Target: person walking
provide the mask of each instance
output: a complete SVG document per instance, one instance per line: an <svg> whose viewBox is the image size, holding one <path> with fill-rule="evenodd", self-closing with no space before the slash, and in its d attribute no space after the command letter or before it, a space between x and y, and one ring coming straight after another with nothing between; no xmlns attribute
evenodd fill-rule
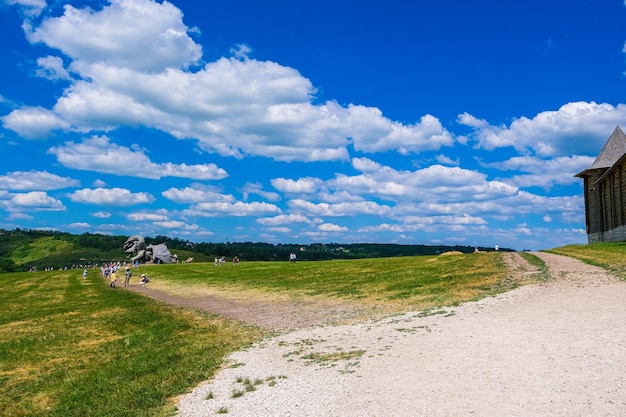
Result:
<svg viewBox="0 0 626 417"><path fill-rule="evenodd" d="M126 267L125 270L125 278L124 287L128 287L129 286L129 282L132 275L132 270L128 267Z"/></svg>
<svg viewBox="0 0 626 417"><path fill-rule="evenodd" d="M117 277L116 271L114 268L111 273L111 276L110 280L111 280L110 284L110 288L114 289L116 285Z"/></svg>

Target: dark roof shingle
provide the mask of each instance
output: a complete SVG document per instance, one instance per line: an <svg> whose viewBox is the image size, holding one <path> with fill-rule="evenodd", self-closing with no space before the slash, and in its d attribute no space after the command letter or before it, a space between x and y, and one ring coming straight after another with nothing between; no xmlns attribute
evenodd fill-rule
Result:
<svg viewBox="0 0 626 417"><path fill-rule="evenodd" d="M626 152L626 136L620 127L617 126L605 144L597 158L589 169L611 168Z"/></svg>

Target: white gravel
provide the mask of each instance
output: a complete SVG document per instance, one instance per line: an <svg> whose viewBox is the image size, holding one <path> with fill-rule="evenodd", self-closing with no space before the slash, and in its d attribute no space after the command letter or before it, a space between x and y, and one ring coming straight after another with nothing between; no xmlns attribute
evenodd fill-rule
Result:
<svg viewBox="0 0 626 417"><path fill-rule="evenodd" d="M412 312L379 321L353 325L311 328L284 334L232 355L229 366L179 399L179 417L214 416L222 412L229 416L359 416L608 416L626 416L626 282L618 280L599 269L559 255L536 253L546 261L555 279L547 283L525 286L498 296L426 314ZM255 389L247 392L243 383L247 378Z"/></svg>

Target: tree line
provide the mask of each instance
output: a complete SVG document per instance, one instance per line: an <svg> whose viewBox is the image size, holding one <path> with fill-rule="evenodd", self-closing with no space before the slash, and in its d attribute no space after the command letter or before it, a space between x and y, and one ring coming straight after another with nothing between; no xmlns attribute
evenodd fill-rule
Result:
<svg viewBox="0 0 626 417"><path fill-rule="evenodd" d="M198 243L162 235L144 237L147 245L165 243L172 254L180 252L179 259L183 260L187 257L197 257L196 261L211 260L215 257L225 257L231 259L236 255L242 261L288 261L290 253L295 253L299 261L395 257L404 256L435 255L450 251L468 253L477 250L472 246L378 244L374 243L350 243L276 244L260 242L232 242L218 243L202 242ZM30 230L17 228L13 230L0 229L0 272L11 272L27 270L31 267L49 265L57 268L80 262L97 262L123 260L127 257L121 248L128 237L86 233L76 235L65 232L48 230ZM47 238L47 245L43 249L36 244ZM491 248L478 247L482 251L495 250ZM501 248L504 252L509 249Z"/></svg>

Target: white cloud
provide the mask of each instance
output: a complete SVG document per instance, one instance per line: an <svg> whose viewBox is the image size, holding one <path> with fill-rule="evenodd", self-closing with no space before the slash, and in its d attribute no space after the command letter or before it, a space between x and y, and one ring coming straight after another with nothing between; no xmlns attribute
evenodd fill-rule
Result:
<svg viewBox="0 0 626 417"><path fill-rule="evenodd" d="M92 213L92 216L98 218L104 219L109 218L111 217L111 213L107 212L99 211L100 212L96 212Z"/></svg>
<svg viewBox="0 0 626 417"><path fill-rule="evenodd" d="M301 199L295 199L288 202L289 206L294 212L310 216L329 216L333 217L344 216L354 216L364 214L383 216L390 214L392 209L388 206L382 205L370 201L338 203L331 204L327 203L315 203Z"/></svg>
<svg viewBox="0 0 626 417"><path fill-rule="evenodd" d="M230 53L235 57L238 59L243 60L248 59L249 55L252 51L252 50L249 45L243 44L239 44L232 48L231 47Z"/></svg>
<svg viewBox="0 0 626 417"><path fill-rule="evenodd" d="M193 205L187 210L183 214L192 216L215 217L232 216L236 217L255 216L260 216L266 214L277 213L281 212L280 208L272 204L261 202L252 202L248 203L240 202L231 203L225 202L217 202L213 203L200 203Z"/></svg>
<svg viewBox="0 0 626 417"><path fill-rule="evenodd" d="M196 224L188 224L184 222L178 221L156 221L154 225L161 228L175 230L177 233L195 231L199 229L199 226Z"/></svg>
<svg viewBox="0 0 626 417"><path fill-rule="evenodd" d="M68 68L77 77L58 100L52 111L44 113L43 109L19 108L3 118L5 127L27 137L44 137L49 130L59 129L83 132L112 130L120 126L143 126L167 132L180 139L197 139L202 150L240 158L247 155L260 155L283 161L317 161L348 160L349 145L362 152L381 152L393 150L403 154L434 150L454 144L453 135L445 129L437 118L426 114L417 123L403 124L384 117L379 109L351 104L343 107L332 100L313 105L315 90L311 82L294 69L268 61L249 59L250 47L238 44L231 58L221 58L190 71L185 67L200 61L201 49L186 33L190 31L182 21L182 12L170 3L144 0L115 0L100 10L80 9L66 5L63 16L44 18L40 26L25 28L29 41L43 43L62 52L69 63ZM60 57L40 58L40 75L51 78L67 78L67 71ZM41 123L26 123L35 117L48 119Z"/></svg>
<svg viewBox="0 0 626 417"><path fill-rule="evenodd" d="M61 201L48 195L42 191L34 191L26 193L14 193L0 192L0 208L1 208L9 212L32 211L64 211L66 208Z"/></svg>
<svg viewBox="0 0 626 417"><path fill-rule="evenodd" d="M5 0L6 3L10 5L18 5L22 7L23 12L27 17L32 18L38 16L47 5L46 0Z"/></svg>
<svg viewBox="0 0 626 417"><path fill-rule="evenodd" d="M443 127L438 119L430 115L423 116L419 122L412 125L406 125L384 118L380 109L362 106L352 105L348 108L350 116L347 120L352 126L350 133L356 150L367 152L383 152L391 149L396 150L401 154L416 153L427 150L437 150L444 146L451 146L454 142L453 136Z"/></svg>
<svg viewBox="0 0 626 417"><path fill-rule="evenodd" d="M420 231L427 231L432 232L437 231L454 231L467 233L467 231L471 229L489 224L485 219L479 216L471 216L466 214L460 215L452 215L405 216L398 216L399 223L393 224L385 223L377 225L361 227L359 232L375 233L382 232L405 233L412 233Z"/></svg>
<svg viewBox="0 0 626 417"><path fill-rule="evenodd" d="M278 190L284 193L313 193L319 190L323 183L323 181L316 178L308 177L306 178L301 178L297 180L288 179L284 178L278 178L271 180L271 184Z"/></svg>
<svg viewBox="0 0 626 417"><path fill-rule="evenodd" d="M344 232L349 230L347 227L339 226L335 224L329 223L324 223L318 226L318 230L322 231L323 232Z"/></svg>
<svg viewBox="0 0 626 417"><path fill-rule="evenodd" d="M163 209L158 209L160 210L146 211L134 212L130 213L126 216L128 220L135 222L143 221L160 222L164 222L169 220L169 214L167 210Z"/></svg>
<svg viewBox="0 0 626 417"><path fill-rule="evenodd" d="M37 58L37 63L39 67L35 72L36 75L42 78L45 78L53 81L60 80L69 80L70 76L68 72L64 67L63 61L60 57L54 56L48 56L44 57Z"/></svg>
<svg viewBox="0 0 626 417"><path fill-rule="evenodd" d="M363 215L383 217L398 222L394 224L383 221L389 229L401 233L424 231L431 233L439 231L468 233L468 228L475 229L488 224L487 217L500 220L511 220L521 216L531 216L537 213L537 207L541 207L541 213L559 218L565 222L582 222L580 213L584 213L582 197L545 197L522 191L516 186L497 180L488 180L485 174L456 167L447 167L436 165L414 171L399 171L364 158L353 160L353 166L364 171L362 175L349 176L340 174L334 179L313 181L320 190L333 190L334 194L328 194L323 191L313 194L305 187L301 197L288 201L289 213L299 215L303 218L348 217ZM527 160L508 161L498 167L502 169L520 167L540 169L540 165L531 159ZM586 162L576 157L556 161L553 168L557 169L559 162L568 170L577 164ZM333 202L326 200L315 202L314 198L325 197L329 195L350 195L350 199ZM260 223L276 225L286 223L264 218ZM362 226L361 231L377 231ZM292 185L297 182L282 181ZM289 188L295 192L299 188Z"/></svg>
<svg viewBox="0 0 626 417"><path fill-rule="evenodd" d="M516 187L541 187L547 190L558 184L563 185L569 185L582 182L579 178L574 177L575 174L584 170L590 167L595 159L594 157L580 156L575 155L570 157L565 156L548 159L543 159L531 156L525 156L515 157L503 162L485 164L486 166L509 171L520 171L528 174L514 175L508 178L503 178L502 181Z"/></svg>
<svg viewBox="0 0 626 417"><path fill-rule="evenodd" d="M476 146L488 150L504 147L512 147L522 154L532 153L542 157L570 156L574 154L597 155L610 134L618 124L626 120L626 105L622 104L615 106L608 104L598 104L594 102L572 102L564 105L556 111L543 111L531 119L524 117L514 120L509 127L503 126L492 126L483 120L479 120L473 116L466 114L459 115L457 121L461 124L474 128L474 132L470 137L476 142Z"/></svg>
<svg viewBox="0 0 626 417"><path fill-rule="evenodd" d="M286 227L268 227L267 230L271 232L278 233L291 233L292 231L292 230Z"/></svg>
<svg viewBox="0 0 626 417"><path fill-rule="evenodd" d="M92 226L88 223L84 222L77 222L69 224L68 223L67 227L73 229L88 229Z"/></svg>
<svg viewBox="0 0 626 417"><path fill-rule="evenodd" d="M161 3L150 0L110 0L110 4L97 11L88 8L78 9L68 4L64 5L64 14L59 17L51 17L43 20L40 26L34 28L26 33L30 43L43 43L62 52L73 59L85 62L94 62L105 61L112 66L137 69L145 71L160 71L166 68L184 68L199 60L201 56L201 47L187 35L188 28L182 23L182 12L172 4L166 1Z"/></svg>
<svg viewBox="0 0 626 417"><path fill-rule="evenodd" d="M34 217L25 213L15 212L10 212L8 216L8 219L13 220L32 220ZM0 200L0 207L3 207L3 204Z"/></svg>
<svg viewBox="0 0 626 417"><path fill-rule="evenodd" d="M584 214L584 202L582 196L569 196L549 197L541 196L522 191L510 196L493 197L487 200L468 200L456 202L433 201L414 204L404 204L396 207L396 213L405 215L414 214L421 216L428 216L457 215L462 212L474 216L488 216L497 217L503 220L511 220L518 217L536 214L540 206L542 214L549 214L563 218L569 218L579 217ZM579 218L574 222L585 221Z"/></svg>
<svg viewBox="0 0 626 417"><path fill-rule="evenodd" d="M320 219L316 219L312 220L305 216L298 214L292 213L290 214L282 214L274 217L268 218L260 218L256 220L260 224L269 226L284 225L294 224L298 223L309 224L320 223L323 221Z"/></svg>
<svg viewBox="0 0 626 417"><path fill-rule="evenodd" d="M281 200L280 194L272 192L264 191L262 184L258 183L246 183L242 190L244 200L247 200L250 196L252 194L258 195L264 199L275 202Z"/></svg>
<svg viewBox="0 0 626 417"><path fill-rule="evenodd" d="M151 194L143 192L134 193L129 190L120 188L111 188L109 189L101 188L95 189L83 189L73 192L69 197L74 202L101 205L128 206L153 202L154 198Z"/></svg>
<svg viewBox="0 0 626 417"><path fill-rule="evenodd" d="M436 159L438 163L448 165L459 166L460 162L459 158L454 159L454 160L447 156L442 154L436 156Z"/></svg>
<svg viewBox="0 0 626 417"><path fill-rule="evenodd" d="M82 143L67 142L63 145L55 147L49 149L48 153L55 155L61 164L68 168L93 171L117 175L135 176L143 178L158 179L169 176L176 177L207 180L224 178L229 175L222 169L213 164L193 165L166 163L157 164L153 162L142 152L138 150L134 150L112 143L107 136L95 136L89 139L85 139Z"/></svg>
<svg viewBox="0 0 626 417"><path fill-rule="evenodd" d="M212 202L226 202L231 203L235 200L233 196L218 193L210 190L190 187L186 187L183 189L171 188L161 193L163 196L172 201L178 203L189 203Z"/></svg>
<svg viewBox="0 0 626 417"><path fill-rule="evenodd" d="M52 190L80 186L80 181L52 174L46 171L31 171L27 172L21 171L14 171L0 176L0 189L11 190L35 190L39 191Z"/></svg>
<svg viewBox="0 0 626 417"><path fill-rule="evenodd" d="M5 128L9 129L14 131L24 138L33 139L40 139L45 138L49 135L50 131L57 130L66 130L70 128L70 124L64 120L55 113L49 110L39 107L23 107L12 111L7 115L0 118Z"/></svg>
<svg viewBox="0 0 626 417"><path fill-rule="evenodd" d="M448 167L440 165L434 165L414 171L399 171L387 166L380 165L366 158L354 158L353 163L354 168L363 171L363 175L355 176L337 176L334 180L328 181L328 186L338 190L350 190L351 193L363 196L375 196L382 199L400 202L405 201L438 201L449 202L466 200L470 194L473 200L489 199L505 195L511 195L517 192L516 188L499 181L488 181L485 174L477 171L469 170L458 167Z"/></svg>

